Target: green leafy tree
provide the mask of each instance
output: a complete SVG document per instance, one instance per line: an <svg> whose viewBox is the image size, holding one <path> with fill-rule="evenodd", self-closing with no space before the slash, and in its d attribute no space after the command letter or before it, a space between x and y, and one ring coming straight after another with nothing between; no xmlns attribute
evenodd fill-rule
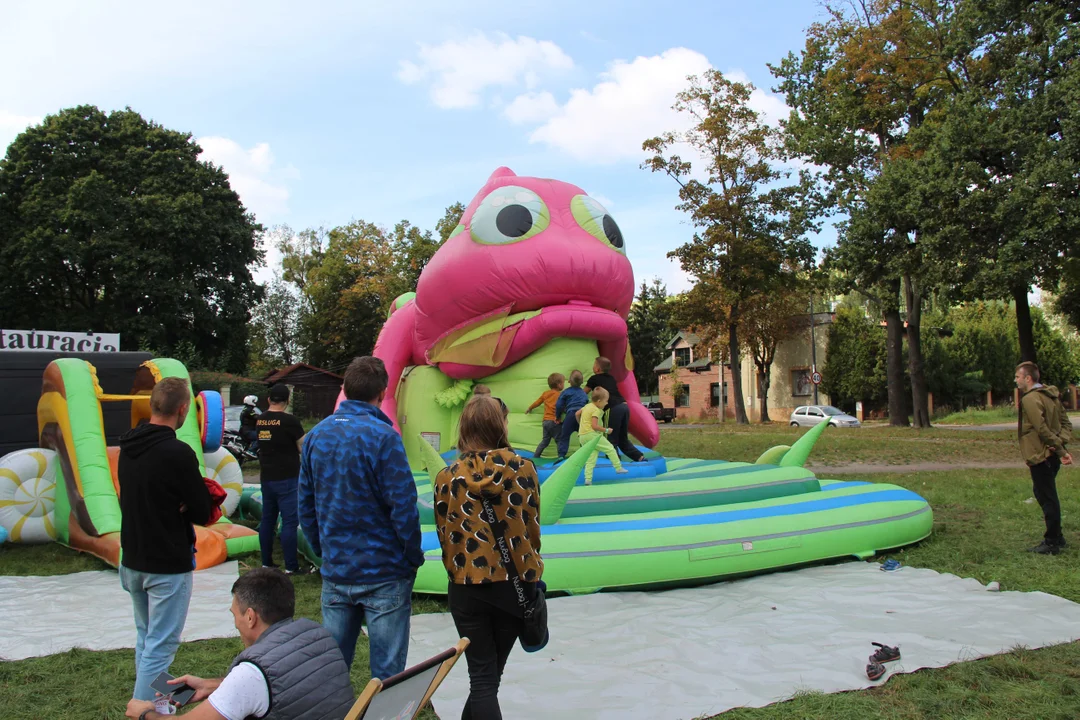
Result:
<svg viewBox="0 0 1080 720"><path fill-rule="evenodd" d="M674 332L671 326L672 308L665 285L657 278L650 283L642 282L627 321L629 342L634 358L634 374L641 393L647 395L658 392L658 377L653 369L663 361L667 353L665 348Z"/></svg>
<svg viewBox="0 0 1080 720"><path fill-rule="evenodd" d="M710 70L700 77L691 77L689 88L678 94L674 108L692 123L689 130L664 134L646 141L642 148L651 155L642 167L669 175L679 185L680 210L687 212L697 230L692 241L669 253L698 284L707 284L710 293L715 293L722 311L696 318L696 324L712 324L723 318L731 367L737 423L748 424L741 380L740 355L740 331L750 298L769 293L786 284L791 275L785 268L809 265L815 252L804 234L813 226L804 198L808 187L805 181L799 185L779 186L789 173L777 169L782 156L779 137L748 104L754 86L729 80L720 71ZM676 153L686 146L701 159L701 180L695 175L691 163ZM708 307L691 303L683 308Z"/></svg>
<svg viewBox="0 0 1080 720"><path fill-rule="evenodd" d="M403 219L391 231L361 220L333 229L309 229L296 234L286 227L276 230L277 246L282 254L282 277L295 287L299 296L299 343L308 362L330 369L342 369L353 357L372 353L391 301L403 293L415 290L417 280L431 258L460 221L464 207L459 203L449 206L437 225L438 238Z"/></svg>
<svg viewBox="0 0 1080 720"><path fill-rule="evenodd" d="M131 109L106 113L91 105L61 111L17 136L0 162L0 299L0 326L120 332L123 349L150 347L163 354L181 356L211 368L242 373L247 363L249 312L261 295L249 269L263 260L257 241L262 230L231 188L224 170L198 158L201 149L190 136L147 121Z"/></svg>
<svg viewBox="0 0 1080 720"><path fill-rule="evenodd" d="M252 337L253 345L257 344L262 352L262 356L271 367L281 364L290 365L301 360L300 331L301 319L299 298L296 293L279 278L274 278L267 286L262 301L254 308L252 320Z"/></svg>
<svg viewBox="0 0 1080 720"><path fill-rule="evenodd" d="M940 280L940 266L925 248L927 241L920 210L920 183L913 180L911 133L923 124L928 112L944 97L956 91L966 69L953 53L956 3L948 0L870 0L861 3L826 5L827 21L810 26L804 51L789 54L778 66L770 66L793 112L785 123L788 150L823 169L820 175L834 209L849 216L839 224L838 244L830 256L830 265L840 271L841 291L859 290L881 308L887 328L890 423L908 425L903 396L904 373L902 356L904 327L901 312L901 289L911 340L907 347L916 427L929 426L927 394L919 329L924 300Z"/></svg>
<svg viewBox="0 0 1080 720"><path fill-rule="evenodd" d="M771 382L771 369L779 344L809 326L805 321L809 304L809 294L801 281L770 294L756 296L748 301L743 337L746 347L751 356L755 366L760 399L759 413L760 423L771 422L768 410L768 394Z"/></svg>
<svg viewBox="0 0 1080 720"><path fill-rule="evenodd" d="M888 392L886 375L886 348L885 335L878 324L869 318L864 308L848 301L837 308L835 321L829 328L828 348L823 372L822 389L834 404L853 413L856 402L863 402L868 410L884 407L888 402Z"/></svg>

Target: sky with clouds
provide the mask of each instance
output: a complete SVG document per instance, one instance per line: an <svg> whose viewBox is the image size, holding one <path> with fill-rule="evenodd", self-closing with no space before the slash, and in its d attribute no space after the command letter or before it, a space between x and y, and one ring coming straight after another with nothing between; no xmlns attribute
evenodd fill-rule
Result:
<svg viewBox="0 0 1080 720"><path fill-rule="evenodd" d="M129 107L167 127L193 133L208 159L224 167L245 204L265 226L328 227L362 219L390 226L402 218L430 229L449 204L469 201L494 169L505 164L519 174L558 178L579 185L604 204L621 227L638 280L659 277L674 291L688 286L685 276L665 254L691 237L671 180L640 169L642 140L680 125L670 107L688 77L712 67L758 87L751 101L771 121L787 113L766 65L803 46L805 28L823 15L815 0L626 2L383 2L188 2L181 5L138 2L87 3L82 0L7 0L0 8L0 26L7 28L0 58L0 150L25 127L62 108L88 103L107 110ZM820 246L833 241L828 230L816 240Z"/></svg>

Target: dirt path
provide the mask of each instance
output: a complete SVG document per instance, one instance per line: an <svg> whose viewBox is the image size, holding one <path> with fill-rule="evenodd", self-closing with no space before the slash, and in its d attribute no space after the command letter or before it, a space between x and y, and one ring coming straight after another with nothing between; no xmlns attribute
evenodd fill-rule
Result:
<svg viewBox="0 0 1080 720"><path fill-rule="evenodd" d="M836 466L809 464L805 467L819 476L849 474L909 473L914 472L936 472L962 470L1026 469L1026 465L1022 462L952 463L926 462L904 464L854 463Z"/></svg>

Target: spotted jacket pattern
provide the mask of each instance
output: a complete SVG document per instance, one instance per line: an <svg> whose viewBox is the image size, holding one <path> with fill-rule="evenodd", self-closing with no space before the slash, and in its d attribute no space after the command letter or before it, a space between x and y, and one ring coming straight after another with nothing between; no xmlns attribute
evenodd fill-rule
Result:
<svg viewBox="0 0 1080 720"><path fill-rule="evenodd" d="M466 454L436 475L434 485L435 519L444 565L451 581L457 584L480 584L509 580L508 574L503 566L489 524L484 520L481 496L488 499L499 521L504 524L513 560L522 579L529 582L539 580L543 572L539 523L540 501L539 483L534 465L507 448Z"/></svg>

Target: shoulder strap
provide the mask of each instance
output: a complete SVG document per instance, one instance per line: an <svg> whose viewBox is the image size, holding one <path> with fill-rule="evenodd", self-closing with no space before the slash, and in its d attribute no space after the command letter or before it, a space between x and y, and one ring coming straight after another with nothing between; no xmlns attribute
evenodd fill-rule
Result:
<svg viewBox="0 0 1080 720"><path fill-rule="evenodd" d="M485 521L491 530L495 543L499 550L501 563L506 570L510 580L514 586L519 605L524 609L528 604L522 587L519 573L510 551L509 545L504 533L499 530L506 525L498 521L492 506L487 498L481 495L481 499L484 510L482 514Z"/></svg>

